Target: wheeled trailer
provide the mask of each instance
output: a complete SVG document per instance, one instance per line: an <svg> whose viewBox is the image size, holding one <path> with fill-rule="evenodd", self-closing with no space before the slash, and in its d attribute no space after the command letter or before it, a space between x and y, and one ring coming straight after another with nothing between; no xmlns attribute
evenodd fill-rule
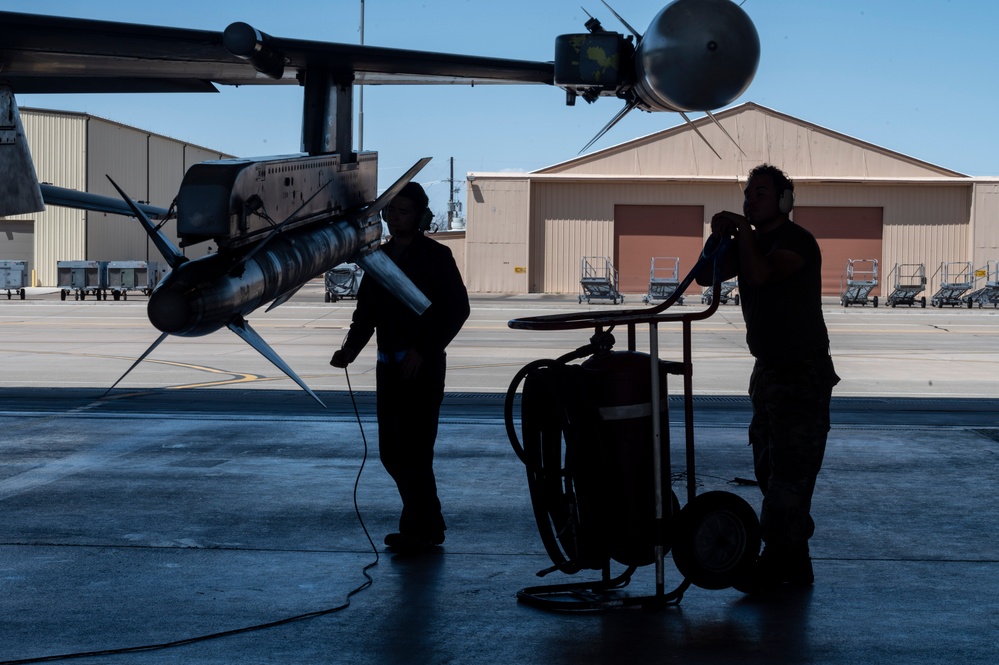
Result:
<svg viewBox="0 0 999 665"><path fill-rule="evenodd" d="M943 262L932 277L940 276L940 286L931 299L932 306L941 308L945 305L953 307L963 305L962 296L968 291L973 288L975 279L972 264L969 260L968 262Z"/></svg>
<svg viewBox="0 0 999 665"><path fill-rule="evenodd" d="M846 285L842 292L840 301L843 308L852 305L866 306L869 302L876 308L878 304L878 296L870 297L870 293L878 284L878 259L847 259Z"/></svg>
<svg viewBox="0 0 999 665"><path fill-rule="evenodd" d="M150 295L161 278L159 264L151 261L110 261L107 265L107 289L111 294L114 301L121 299L127 300L129 292L140 292L146 296Z"/></svg>
<svg viewBox="0 0 999 665"><path fill-rule="evenodd" d="M107 262L101 261L73 260L73 261L57 261L57 285L60 289L60 300L66 300L69 293L74 293L74 300L85 300L87 295L92 295L98 300L103 299L107 286Z"/></svg>
<svg viewBox="0 0 999 665"><path fill-rule="evenodd" d="M504 410L507 432L515 451L526 467L536 520L546 549L556 566L537 574L559 571L570 575L585 569L601 571L601 580L527 587L517 593L518 601L558 611L586 611L639 606L652 608L678 604L691 584L707 589L722 589L745 582L761 546L759 519L751 505L733 492L713 491L697 494L695 470L691 343L693 322L709 318L717 309L720 298L719 262L729 242L709 239L701 258L678 288L686 289L701 269L714 265L713 304L701 311L679 313L666 311L673 303L668 300L652 308L616 312L559 314L511 320L508 326L521 330L594 330L589 344L556 359L531 362L516 375L507 393ZM672 375L682 379L684 412L686 501L684 506L669 486L672 478L667 377ZM682 361L668 362L659 359L659 325L679 324L682 337ZM639 566L655 564L655 593L629 597L621 592ZM665 590L665 556L668 551L683 580L671 591ZM520 382L524 383L521 405L522 446L512 412ZM636 327L649 326L649 353L636 352ZM613 351L613 329L621 326L627 333L627 351ZM626 567L623 573L612 576L611 559ZM580 366L569 363L590 355Z"/></svg>
<svg viewBox="0 0 999 665"><path fill-rule="evenodd" d="M326 272L324 277L325 291L324 301L328 303L335 302L344 298L356 298L364 270L354 263L343 263Z"/></svg>
<svg viewBox="0 0 999 665"><path fill-rule="evenodd" d="M624 301L624 296L618 291L618 272L608 257L588 257L584 256L581 260L581 274L580 281L581 293L578 298L580 305L585 299L588 304L593 299L604 299L611 300L615 305Z"/></svg>
<svg viewBox="0 0 999 665"><path fill-rule="evenodd" d="M910 306L918 302L921 308L926 308L926 297L922 296L917 300L917 296L925 290L926 284L925 268L924 264L900 264L896 263L889 276L893 281L894 285L892 293L886 298L886 304L893 308L900 304Z"/></svg>
<svg viewBox="0 0 999 665"><path fill-rule="evenodd" d="M999 262L993 260L989 260L985 267L975 272L980 273L985 279L985 286L962 298L970 309L976 302L981 309L984 305L991 304L994 308L999 306Z"/></svg>
<svg viewBox="0 0 999 665"><path fill-rule="evenodd" d="M0 260L0 291L6 291L8 300L12 299L13 295L17 294L22 301L26 296L26 287L28 278L27 273L27 261L21 260Z"/></svg>
<svg viewBox="0 0 999 665"><path fill-rule="evenodd" d="M719 293L719 305L726 305L730 303L736 306L740 306L740 295L737 293L733 294L733 292L738 286L738 280L732 280L721 283ZM701 299L702 304L710 305L713 300L713 295L714 291L713 287L708 287L702 292Z"/></svg>
<svg viewBox="0 0 999 665"><path fill-rule="evenodd" d="M679 257L653 257L651 261L649 286L647 294L643 298L643 303L648 304L656 300L661 301L668 299L676 292L680 280L679 271ZM683 304L682 291L677 300L677 304Z"/></svg>

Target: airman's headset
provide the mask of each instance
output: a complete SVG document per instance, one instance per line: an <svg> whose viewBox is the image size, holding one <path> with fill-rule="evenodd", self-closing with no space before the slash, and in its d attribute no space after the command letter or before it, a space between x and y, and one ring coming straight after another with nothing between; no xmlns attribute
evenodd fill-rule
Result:
<svg viewBox="0 0 999 665"><path fill-rule="evenodd" d="M783 191L779 199L778 204L779 210L782 214L787 215L793 210L794 204L794 190L791 188L785 188Z"/></svg>
<svg viewBox="0 0 999 665"><path fill-rule="evenodd" d="M417 230L422 233L430 230L434 218L433 214L429 208L429 198L420 184L411 181L402 188L397 195L408 199L421 209Z"/></svg>
<svg viewBox="0 0 999 665"><path fill-rule="evenodd" d="M757 175L769 175L775 188L781 192L778 202L778 209L782 214L787 215L792 211L795 203L794 194L794 183L783 170L773 165L764 163L752 169L749 174L747 181Z"/></svg>

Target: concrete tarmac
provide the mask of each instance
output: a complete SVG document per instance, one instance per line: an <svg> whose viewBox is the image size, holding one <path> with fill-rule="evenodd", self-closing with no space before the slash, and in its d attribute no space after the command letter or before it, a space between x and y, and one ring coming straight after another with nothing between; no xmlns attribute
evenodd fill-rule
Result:
<svg viewBox="0 0 999 665"><path fill-rule="evenodd" d="M250 322L319 394L326 411L225 330L200 340L167 340L105 399L101 396L157 336L144 317L144 297L118 302L62 301L50 291L32 289L27 300L0 304L0 664L85 653L81 663L993 663L999 650L999 511L996 507L999 387L999 319L995 310L825 308L841 383L835 394L828 450L815 494L814 588L757 599L733 590L688 589L677 606L578 613L549 611L516 601L517 590L536 585L598 580L600 571L535 576L551 565L536 528L525 472L508 442L502 413L505 391L516 370L530 360L559 355L586 342L587 332L549 333L508 330L505 321L518 316L614 307L609 304L579 305L573 297L474 297L471 321L449 350L449 385L437 450L437 478L449 528L442 551L415 559L386 553L380 539L396 527L400 500L377 458L371 349L350 368L358 418L342 372L326 364L349 322L352 302L324 304L320 286L310 285L290 303ZM753 476L745 432L750 409L744 393L750 367L737 308L729 307L694 328L696 491L728 490L760 509L759 489L733 481ZM685 504L682 398L670 390L674 490ZM643 566L618 595L634 599L655 594L654 566ZM675 357L679 344L670 330L660 332L663 357ZM667 555L667 591L683 581Z"/></svg>

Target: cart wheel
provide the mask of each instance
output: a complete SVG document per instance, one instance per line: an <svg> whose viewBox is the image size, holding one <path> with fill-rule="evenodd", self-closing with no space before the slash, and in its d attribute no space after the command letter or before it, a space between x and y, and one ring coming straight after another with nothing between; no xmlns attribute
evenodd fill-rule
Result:
<svg viewBox="0 0 999 665"><path fill-rule="evenodd" d="M118 301L120 298L120 294L117 292L113 292L112 297L113 295L113 300Z"/></svg>
<svg viewBox="0 0 999 665"><path fill-rule="evenodd" d="M122 298L127 301L127 292L123 292L122 294Z"/></svg>
<svg viewBox="0 0 999 665"><path fill-rule="evenodd" d="M330 303L331 299L329 292L326 292L324 295L324 302L326 303Z"/></svg>
<svg viewBox="0 0 999 665"><path fill-rule="evenodd" d="M65 289L61 289L60 292L60 300L65 301L66 299L67 293Z"/></svg>
<svg viewBox="0 0 999 665"><path fill-rule="evenodd" d="M926 306L926 299L924 295L921 299L921 308L925 308Z"/></svg>
<svg viewBox="0 0 999 665"><path fill-rule="evenodd" d="M578 299L578 304L581 304L583 299L582 296L579 296Z"/></svg>
<svg viewBox="0 0 999 665"><path fill-rule="evenodd" d="M876 296L874 297L873 298L873 307L876 308L878 307L878 297Z"/></svg>
<svg viewBox="0 0 999 665"><path fill-rule="evenodd" d="M761 542L759 521L753 508L741 497L725 491L712 491L694 497L680 512L676 537L673 546L673 557L678 570L694 585L707 589L721 589L729 587L743 579L758 556Z"/></svg>
<svg viewBox="0 0 999 665"><path fill-rule="evenodd" d="M86 293L84 291L80 291L79 293L78 291L78 299L82 301L83 299L84 301L86 297Z"/></svg>
<svg viewBox="0 0 999 665"><path fill-rule="evenodd" d="M11 300L12 298L12 294L8 289L7 294L8 300Z"/></svg>
<svg viewBox="0 0 999 665"><path fill-rule="evenodd" d="M741 295L737 294L733 296L733 302L735 306L739 306L740 304L740 296Z"/></svg>

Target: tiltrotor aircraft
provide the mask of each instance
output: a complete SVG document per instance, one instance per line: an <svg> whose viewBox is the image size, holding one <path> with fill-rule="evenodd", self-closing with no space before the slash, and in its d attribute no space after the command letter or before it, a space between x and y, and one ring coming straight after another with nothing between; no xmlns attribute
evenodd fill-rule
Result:
<svg viewBox="0 0 999 665"><path fill-rule="evenodd" d="M0 12L0 174L0 216L40 211L46 203L135 216L172 269L149 296L148 317L161 335L126 372L125 376L169 335L202 336L227 326L318 400L306 384L248 324L247 316L268 302L270 310L289 300L304 284L342 262L355 262L420 314L431 304L381 250L380 211L430 159L422 159L378 197L377 192L377 153L352 150L352 94L356 85L405 84L543 84L562 88L570 105L579 97L591 103L601 97L617 97L625 104L597 138L630 111L708 112L726 105L743 93L756 73L760 49L757 31L744 11L730 0L676 0L660 11L642 35L621 19L630 35L607 31L592 17L585 33L557 36L553 62L523 61L273 37L241 21L218 32L6 12ZM213 92L217 85L284 85L301 86L304 90L301 155L206 161L189 168L169 210L134 202L115 184L123 200L38 184L14 95L47 93ZM217 251L191 261L180 249L203 242L215 242ZM180 248L174 245L155 221L175 216Z"/></svg>

